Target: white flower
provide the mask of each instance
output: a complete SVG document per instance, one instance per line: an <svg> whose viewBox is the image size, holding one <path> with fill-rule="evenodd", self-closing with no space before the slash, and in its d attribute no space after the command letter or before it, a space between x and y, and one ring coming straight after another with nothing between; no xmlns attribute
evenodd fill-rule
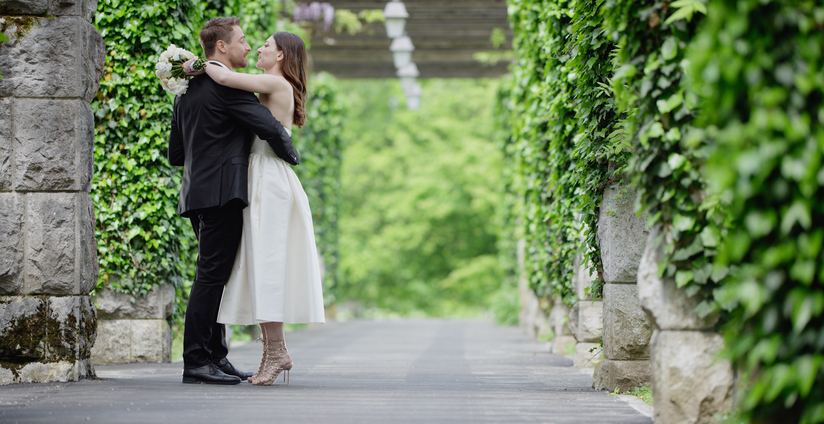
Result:
<svg viewBox="0 0 824 424"><path fill-rule="evenodd" d="M168 82L168 90L176 95L180 95L185 94L188 87L188 80L175 78L170 78Z"/></svg>
<svg viewBox="0 0 824 424"><path fill-rule="evenodd" d="M159 79L163 80L167 80L172 76L170 72L164 69L156 69L155 74Z"/></svg>
<svg viewBox="0 0 824 424"><path fill-rule="evenodd" d="M163 76L164 74L167 79L171 75L171 71L173 66L171 63L167 62L158 62L156 65L156 71L160 72Z"/></svg>
<svg viewBox="0 0 824 424"><path fill-rule="evenodd" d="M159 77L162 86L164 90L169 91L170 91L170 89L168 85L168 79Z"/></svg>
<svg viewBox="0 0 824 424"><path fill-rule="evenodd" d="M195 55L187 50L181 49L180 54L182 61L187 61L195 58Z"/></svg>

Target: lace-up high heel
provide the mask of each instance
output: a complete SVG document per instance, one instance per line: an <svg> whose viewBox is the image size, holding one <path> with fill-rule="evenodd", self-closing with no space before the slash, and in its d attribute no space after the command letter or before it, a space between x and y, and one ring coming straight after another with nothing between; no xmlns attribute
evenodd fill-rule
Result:
<svg viewBox="0 0 824 424"><path fill-rule="evenodd" d="M275 381L281 372L285 371L284 380L289 386L289 373L292 368L292 361L286 348L284 339L270 340L264 339L264 352L261 364L261 369L254 375L247 380L254 385L272 385Z"/></svg>
<svg viewBox="0 0 824 424"><path fill-rule="evenodd" d="M266 353L266 340L262 334L254 341L263 343L263 352L259 368L254 374L247 379L247 381L252 382L263 372L265 363Z"/></svg>

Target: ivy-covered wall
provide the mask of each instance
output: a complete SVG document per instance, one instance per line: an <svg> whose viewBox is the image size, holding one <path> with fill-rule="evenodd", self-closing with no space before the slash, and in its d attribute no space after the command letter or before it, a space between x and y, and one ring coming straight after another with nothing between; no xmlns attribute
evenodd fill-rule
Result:
<svg viewBox="0 0 824 424"><path fill-rule="evenodd" d="M509 6L511 24L514 28L513 46L518 55L516 63L501 87L502 108L499 115L508 135L503 147L514 167L509 184L514 214L508 221L518 224L513 234L526 242L526 270L529 282L539 297L560 296L572 302L574 296L570 281L574 257L579 253L584 254L598 271L601 267L600 254L595 225L599 214L603 190L626 161L623 149L612 147L614 106L606 87L611 46L597 26L597 7L582 2L564 1L512 1ZM567 44L582 40L580 49L570 49ZM593 282L593 291L600 291L600 279ZM570 13L572 7L578 8L579 14ZM586 238L581 242L581 231Z"/></svg>
<svg viewBox="0 0 824 424"><path fill-rule="evenodd" d="M708 5L707 15L687 50L693 89L701 98L699 125L710 147L704 174L724 200L728 200L729 229L719 244L714 268L731 267L730 275L714 293L713 301L730 314L724 327L728 354L741 372L744 391L740 406L746 421L817 423L824 421L824 249L824 63L824 5L819 1L712 0Z"/></svg>
<svg viewBox="0 0 824 424"><path fill-rule="evenodd" d="M181 175L180 169L170 166L166 158L173 97L162 90L154 73L156 55L172 43L198 52L197 34L199 30L197 4L187 0L100 0L94 22L105 41L107 48L105 71L96 100L90 105L95 114L95 173L92 190L97 220L96 233L100 270L98 288L107 288L136 295L144 295L158 284L173 283L178 290L183 287L184 280L192 280L195 239L188 222L176 215Z"/></svg>
<svg viewBox="0 0 824 424"><path fill-rule="evenodd" d="M251 3L178 0L100 0L95 22L108 47L105 72L97 98L91 105L96 117L95 174L92 191L97 217L96 234L100 267L99 287L136 295L144 295L157 285L171 282L178 290L178 305L184 305L186 289L193 279L196 241L187 220L177 216L176 211L182 170L169 165L166 157L173 96L163 91L153 71L157 55L170 44L181 46L197 54L202 54L196 37L204 21L219 13L241 17L250 44L256 49L275 30L289 30L305 36L306 32L278 13L284 6L277 0ZM332 289L337 275L337 226L342 109L334 79L328 75L310 75L307 105L307 125L294 136L303 160L296 170L308 194L313 212L318 245L326 265L326 289Z"/></svg>
<svg viewBox="0 0 824 424"><path fill-rule="evenodd" d="M728 355L742 375L737 417L746 420L824 422L824 294L821 283L824 276L823 223L824 87L824 7L814 1L700 0L657 1L653 0L577 1L512 0L508 1L517 61L501 89L503 124L508 131L504 149L517 165L510 175L514 209L509 221L527 244L527 275L538 297L561 295L570 302L573 252L589 252L597 269L599 252L593 230L582 243L576 236L579 221L594 229L603 186L621 181L637 194L636 213L649 212L649 224L661 227L666 257L659 265L659 275L670 277L690 296L699 296L698 314L720 313L719 330L726 334ZM593 292L598 293L599 281L593 282Z"/></svg>

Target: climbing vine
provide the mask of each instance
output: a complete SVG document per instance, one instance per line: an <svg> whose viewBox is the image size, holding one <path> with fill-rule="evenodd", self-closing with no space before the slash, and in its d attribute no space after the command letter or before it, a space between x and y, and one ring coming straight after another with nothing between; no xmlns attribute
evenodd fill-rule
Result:
<svg viewBox="0 0 824 424"><path fill-rule="evenodd" d="M824 421L824 249L824 164L824 5L815 1L712 0L709 4L705 25L700 28L687 54L694 90L701 95L700 125L714 144L705 173L717 192L729 199L730 233L722 238L714 264L716 268L732 267L731 273L714 298L731 315L724 327L728 354L741 374L742 395L739 404L743 421L817 423Z"/></svg>
<svg viewBox="0 0 824 424"><path fill-rule="evenodd" d="M506 149L517 170L512 186L517 195L516 205L525 243L525 266L530 285L541 298L549 298L560 292L562 296L569 293L569 287L560 279L571 266L570 253L575 247L568 239L568 231L562 226L570 220L557 219L572 200L564 180L570 177L563 171L571 164L570 155L574 125L569 125L575 112L568 106L569 85L564 72L561 58L563 29L570 21L563 11L567 3L532 2L510 9L510 19L515 30L513 44L522 53L512 71L511 86L507 87L508 121L503 123L511 130Z"/></svg>
<svg viewBox="0 0 824 424"><path fill-rule="evenodd" d="M197 5L187 0L161 0L157 2L138 0L100 0L94 22L107 46L105 70L97 96L91 105L95 115L95 176L91 192L96 212L96 236L100 269L98 286L143 296L158 284L173 283L179 290L193 275L194 236L187 221L179 217L176 212L181 175L178 169L169 165L166 156L173 97L163 91L154 74L154 56L172 43L198 52L196 37L199 27L192 17L197 15Z"/></svg>
<svg viewBox="0 0 824 424"><path fill-rule="evenodd" d="M727 273L727 267L713 267L712 259L716 254L725 218L719 209L719 198L710 194L700 170L708 155L703 132L693 126L699 97L685 83L685 49L695 35L697 25L706 10L700 2L681 2L681 9L665 1L637 0L612 3L603 9L605 30L614 36L616 46L613 56L612 88L619 116L619 135L632 146L632 155L627 166L627 174L637 195L636 210L649 212L648 225L661 229L657 243L664 244L666 256L660 265L659 274L663 277L674 278L678 287L683 287L689 297L701 293L700 315L705 316L718 310L712 299L712 292ZM699 5L692 14L682 12L693 4Z"/></svg>
<svg viewBox="0 0 824 424"><path fill-rule="evenodd" d="M611 42L599 23L598 13L603 2L527 1L509 1L510 20L514 29L513 47L519 56L512 68L512 77L504 80L501 87L503 125L508 135L504 148L516 167L510 178L510 191L515 194L512 222L520 226L519 234L525 241L525 265L530 284L540 298L558 296L570 302L574 301L571 279L575 257L580 253L597 272L601 269L600 250L596 229L603 192L607 185L620 179L626 159L625 147L615 142L615 110L609 87ZM600 294L601 277L592 283L594 294Z"/></svg>
<svg viewBox="0 0 824 424"><path fill-rule="evenodd" d="M636 193L636 213L649 213L648 225L657 227L666 254L659 266L659 276L673 278L680 289L700 300L696 312L700 315L720 314L719 326L727 336L726 354L741 373L740 418L748 421L813 423L824 421L824 331L824 294L821 283L824 273L824 230L814 223L824 222L824 128L824 8L813 1L709 0L633 0L583 2L512 0L508 3L517 60L500 90L502 125L506 130L504 149L516 166L509 174L513 211L510 222L527 244L525 270L538 297L560 295L568 298L572 276L569 252L586 251L597 269L598 243L592 230L597 222L603 186L624 182ZM584 244L573 236L583 221L586 238ZM599 280L591 288L598 292Z"/></svg>

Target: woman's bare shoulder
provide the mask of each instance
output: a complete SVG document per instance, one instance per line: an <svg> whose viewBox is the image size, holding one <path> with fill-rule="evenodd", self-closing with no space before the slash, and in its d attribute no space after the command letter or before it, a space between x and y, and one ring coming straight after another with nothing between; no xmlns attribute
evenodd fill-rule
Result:
<svg viewBox="0 0 824 424"><path fill-rule="evenodd" d="M277 75L273 75L272 84L276 91L282 92L287 91L291 93L293 89L291 83L283 76Z"/></svg>

